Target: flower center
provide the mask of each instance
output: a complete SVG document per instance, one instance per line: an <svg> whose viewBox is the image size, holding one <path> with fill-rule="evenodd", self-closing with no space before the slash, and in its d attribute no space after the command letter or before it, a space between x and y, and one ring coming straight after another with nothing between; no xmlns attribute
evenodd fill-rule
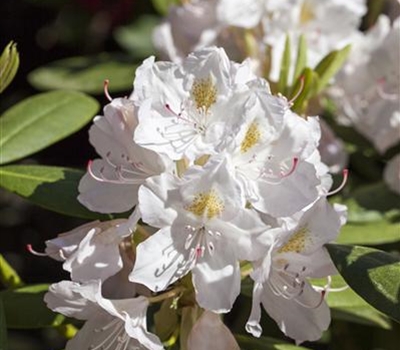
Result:
<svg viewBox="0 0 400 350"><path fill-rule="evenodd" d="M209 78L195 80L192 87L191 94L194 101L197 109L200 110L204 109L207 112L214 103L215 105L217 98L217 89L210 76Z"/></svg>
<svg viewBox="0 0 400 350"><path fill-rule="evenodd" d="M224 203L222 199L218 195L216 191L212 189L208 192L202 192L197 194L190 205L186 206L185 209L190 212L200 217L207 217L207 219L211 219L219 215L223 212L224 208Z"/></svg>
<svg viewBox="0 0 400 350"><path fill-rule="evenodd" d="M245 153L258 143L262 135L257 123L256 122L252 122L249 127L241 144L240 148L242 153Z"/></svg>
<svg viewBox="0 0 400 350"><path fill-rule="evenodd" d="M308 230L306 227L302 227L288 240L289 241L276 252L281 253L287 253L292 252L299 253L304 250L308 236Z"/></svg>

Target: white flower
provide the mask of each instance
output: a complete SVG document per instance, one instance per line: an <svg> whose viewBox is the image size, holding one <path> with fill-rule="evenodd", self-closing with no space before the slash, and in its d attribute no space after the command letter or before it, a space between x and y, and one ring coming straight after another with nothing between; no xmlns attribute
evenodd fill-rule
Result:
<svg viewBox="0 0 400 350"><path fill-rule="evenodd" d="M82 179L80 183L78 200L90 210L103 213L113 213L127 211L137 204L137 192L140 185L147 177L161 173L166 169L165 159L153 152L137 145L133 140L133 134L137 124L137 109L129 99L121 98L114 100L104 108L104 116L99 116L94 119L94 124L89 131L90 141L102 158L89 163L88 172Z"/></svg>
<svg viewBox="0 0 400 350"><path fill-rule="evenodd" d="M355 129L371 141L379 152L383 153L389 148L397 144L400 140L400 76L398 65L400 58L400 17L395 21L391 28L389 19L382 15L375 26L367 32L365 36L361 36L355 41L349 62L338 76L336 83L330 94L336 99L340 115L340 121L353 125Z"/></svg>
<svg viewBox="0 0 400 350"><path fill-rule="evenodd" d="M259 322L261 316L260 303L262 304L269 315L275 320L282 331L288 336L294 339L299 343L306 340L316 340L320 338L322 331L328 328L330 321L329 309L324 300L327 289L319 290L311 286L307 280L308 277L324 277L337 273L327 253L323 248L324 244L336 238L342 225L345 221L345 210L343 206L331 207L324 196L304 212L283 220L283 229L276 236L266 257L253 264L255 268L251 275L254 281L252 311L246 326L247 331L258 337L260 336L262 331Z"/></svg>
<svg viewBox="0 0 400 350"><path fill-rule="evenodd" d="M103 222L96 221L81 226L71 231L61 234L56 238L46 242L46 251L47 255L57 260L64 261L63 268L70 273L73 281L85 281L93 279L99 279L103 281L119 272L123 265L119 245L125 237L130 236L134 230L139 218L139 213L136 209L129 220L122 219Z"/></svg>
<svg viewBox="0 0 400 350"><path fill-rule="evenodd" d="M245 200L239 185L230 174L226 159L211 158L203 168L195 166L186 171L182 179L166 174L148 179L139 192L139 204L143 221L161 230L137 246L137 260L130 277L131 281L144 284L153 291L161 291L192 270L193 282L196 293L196 299L201 307L220 313L229 311L240 290L240 259L253 260L260 256L264 251L263 247L255 245L253 241L258 233L267 229L253 210L244 209Z"/></svg>
<svg viewBox="0 0 400 350"><path fill-rule="evenodd" d="M308 62L308 66L313 67L327 54L331 51L343 47L351 41L352 34L356 33L362 17L366 12L366 0L354 0L352 1L342 0L265 0L265 7L266 11L262 20L264 31L264 42L272 47L272 64L270 78L274 81L278 80L280 69L281 59L284 49L286 35L289 34L291 39L292 67L295 61L297 49L297 45L300 35L304 36L307 42L308 49L307 54Z"/></svg>
<svg viewBox="0 0 400 350"><path fill-rule="evenodd" d="M111 300L103 298L101 294L101 281L95 280L82 284L66 281L51 285L44 299L49 308L64 315L86 321L81 330L67 343L66 350L88 349L93 350L162 350L163 346L158 338L147 331L146 318L148 299L142 296L129 299Z"/></svg>
<svg viewBox="0 0 400 350"><path fill-rule="evenodd" d="M246 83L254 77L246 67L247 61L242 66L230 62L223 49L213 47L196 52L187 57L181 65L167 62L154 62L154 58L147 59L137 70L134 85L134 91L131 97L139 107L139 125L135 131L134 140L140 145L161 154L166 154L170 159L177 160L187 157L191 161L205 154L215 154L218 146L225 136L230 134L243 108L241 97L243 91L247 89Z"/></svg>
<svg viewBox="0 0 400 350"><path fill-rule="evenodd" d="M400 154L398 154L390 160L386 166L384 170L384 179L389 188L393 191L400 195Z"/></svg>
<svg viewBox="0 0 400 350"><path fill-rule="evenodd" d="M200 318L197 320L189 334L187 348L189 350L215 350L219 349L240 350L239 346L230 330L227 328L221 320L221 316L210 311L204 311Z"/></svg>
<svg viewBox="0 0 400 350"><path fill-rule="evenodd" d="M230 41L223 40L227 33L232 26L243 28L253 28L259 23L262 15L262 4L263 0L197 0L185 3L181 6L172 6L165 21L156 28L153 34L153 41L157 49L169 59L176 62L180 62L187 54L198 49L215 44L221 45L222 41L229 45Z"/></svg>
<svg viewBox="0 0 400 350"><path fill-rule="evenodd" d="M248 201L259 211L276 216L289 216L315 201L318 195L317 186L319 182L314 165L305 161L316 149L320 135L318 119L314 118L304 119L290 111L285 100L274 96L264 89L254 89L246 104L244 115L239 131L227 148L227 152L231 155L236 176L243 187Z"/></svg>

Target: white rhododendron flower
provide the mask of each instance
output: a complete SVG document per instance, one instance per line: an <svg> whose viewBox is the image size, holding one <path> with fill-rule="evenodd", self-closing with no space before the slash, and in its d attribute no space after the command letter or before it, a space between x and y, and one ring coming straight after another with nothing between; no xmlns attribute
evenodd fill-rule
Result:
<svg viewBox="0 0 400 350"><path fill-rule="evenodd" d="M88 171L81 181L79 200L91 210L106 213L122 212L135 208L128 218L86 224L47 242L46 254L63 262L73 282L64 281L51 287L45 299L52 310L88 321L76 337L69 342L67 348L112 349L162 349L161 342L146 330L145 320L148 303L167 301L171 306L169 311L177 317L186 303L200 308L180 341L187 341L188 350L208 348L208 342L198 340L214 332L213 342L221 348L236 349L238 345L217 314L230 312L240 292L244 266L254 266L251 275L254 280L253 306L247 329L257 337L262 333L259 324L261 304L278 323L283 332L298 342L317 339L329 324L330 314L324 299L329 287L323 289L311 286L308 277L328 277L336 272L322 245L335 239L345 219L344 209L339 206L331 207L326 198L342 189L347 177L346 169L342 185L332 191L332 178L318 151L321 134L319 117L300 116L290 109L294 102L281 95L273 95L266 80L255 75L250 59L239 64L229 60L223 48L209 47L194 52L179 62L155 61L154 57L148 58L137 68L133 91L129 98L112 99L90 129L90 140L101 158L89 163ZM242 25L238 8L224 14L227 22ZM138 293L149 296L133 298Z"/></svg>
<svg viewBox="0 0 400 350"><path fill-rule="evenodd" d="M95 350L162 350L163 346L157 336L147 331L146 317L147 309L149 303L146 297L141 296L129 299L112 300L103 298L101 291L101 281L93 280L80 284L75 282L65 281L51 285L44 298L49 308L64 315L86 321L81 330L67 343L66 350L86 349Z"/></svg>
<svg viewBox="0 0 400 350"><path fill-rule="evenodd" d="M157 26L153 34L153 40L156 48L167 58L179 63L190 53L198 49L214 44L226 46L222 44L231 45L234 36L229 32L230 27L253 28L259 24L263 11L263 0L196 0L194 1L186 2L181 6L171 6L167 17L164 22Z"/></svg>
<svg viewBox="0 0 400 350"><path fill-rule="evenodd" d="M383 153L400 141L400 73L399 69L400 53L400 17L391 25L389 20L386 16L382 15L374 27L364 35L360 34L354 43L352 53L341 74L337 77L335 85L331 90L332 97L337 100L340 114L340 119L343 123L353 125L355 129L371 141L379 152Z"/></svg>
<svg viewBox="0 0 400 350"><path fill-rule="evenodd" d="M298 342L317 340L321 337L322 332L328 328L330 321L330 312L324 298L329 289L320 290L310 285L306 278L312 277L317 278L335 274L335 269L323 245L335 239L339 232L340 228L345 222L346 210L344 206L336 205L333 209L326 199L322 198L303 212L284 220L282 232L274 237L274 241L265 257L253 264L255 268L251 275L254 281L253 302L251 314L246 326L247 331L258 337L261 335L262 330L259 322L261 315L260 304L262 304L269 315L273 318L284 333Z"/></svg>
<svg viewBox="0 0 400 350"><path fill-rule="evenodd" d="M240 273L239 260L251 260L263 251L254 245L253 238L265 227L255 212L245 208L245 199L239 185L230 174L226 160L210 159L203 169L196 166L187 171L181 179L170 175L163 175L149 179L139 192L140 209L143 221L161 230L139 245L137 249L137 261L130 277L133 282L144 284L153 291L161 291L192 270L194 287L197 293L196 298L200 306L216 312L228 312L240 291Z"/></svg>
<svg viewBox="0 0 400 350"><path fill-rule="evenodd" d="M147 177L164 172L167 166L162 156L141 147L133 141L133 133L138 124L137 117L137 109L128 98L117 98L104 108L104 116L95 117L94 124L89 131L90 141L102 158L89 163L87 173L82 179L79 186L80 194L77 199L92 211L107 213L123 212L132 208L137 202L137 190Z"/></svg>
<svg viewBox="0 0 400 350"><path fill-rule="evenodd" d="M81 226L71 231L61 234L56 238L46 242L46 254L51 257L57 260L64 261L63 268L70 273L73 281L83 281L91 279L100 279L103 281L115 274L121 269L123 264L119 249L119 245L123 239L132 234L139 218L138 211L135 211L129 220L121 219L103 222L96 221Z"/></svg>

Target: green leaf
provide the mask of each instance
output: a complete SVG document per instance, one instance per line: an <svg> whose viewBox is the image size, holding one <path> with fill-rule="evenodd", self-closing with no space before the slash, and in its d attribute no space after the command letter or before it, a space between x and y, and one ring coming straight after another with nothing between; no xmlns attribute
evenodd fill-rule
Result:
<svg viewBox="0 0 400 350"><path fill-rule="evenodd" d="M2 134L0 142L1 155L0 158L0 165L23 158L47 147L81 129L84 125L88 123L99 109L99 105L96 100L79 92L67 91L56 91L37 95L26 99L7 110L0 118Z"/></svg>
<svg viewBox="0 0 400 350"><path fill-rule="evenodd" d="M8 346L7 341L7 327L6 320L5 316L3 303L1 297L0 299L0 350L7 350Z"/></svg>
<svg viewBox="0 0 400 350"><path fill-rule="evenodd" d="M374 245L385 244L400 241L400 223L392 223L382 220L383 221L365 223L353 224L348 224L343 227L337 241L343 244L355 244Z"/></svg>
<svg viewBox="0 0 400 350"><path fill-rule="evenodd" d="M0 282L7 288L15 288L20 287L24 284L23 283L19 275L18 274L9 264L0 253Z"/></svg>
<svg viewBox="0 0 400 350"><path fill-rule="evenodd" d="M321 60L316 67L315 70L319 77L319 84L318 82L317 92L321 91L328 85L330 81L334 76L342 67L346 60L352 47L348 45L343 48L344 49L332 51Z"/></svg>
<svg viewBox="0 0 400 350"><path fill-rule="evenodd" d="M109 89L111 93L132 90L132 86L136 67L131 58L127 56L104 53L96 56L74 57L53 62L46 66L38 68L28 75L29 82L36 88L40 90L65 89L76 90L92 94L103 94L104 79L110 80Z"/></svg>
<svg viewBox="0 0 400 350"><path fill-rule="evenodd" d="M8 290L0 292L0 298L3 303L5 316L8 328L23 329L32 329L45 327L58 326L65 320L64 316L55 313L48 309L43 299L44 295L48 289L48 284L42 284L40 285L32 285L12 290Z"/></svg>
<svg viewBox="0 0 400 350"><path fill-rule="evenodd" d="M389 254L376 249L358 246L352 246L328 244L327 247L333 261L341 274L351 288L365 300L377 309L400 323L400 260Z"/></svg>
<svg viewBox="0 0 400 350"><path fill-rule="evenodd" d="M326 301L331 309L333 318L373 326L378 326L385 329L390 329L391 325L389 319L370 305L354 292L351 287L339 292L329 292ZM340 275L332 276L332 281L331 288L340 288L346 285L346 283ZM312 279L311 284L318 286L324 286L326 283L326 279Z"/></svg>
<svg viewBox="0 0 400 350"><path fill-rule="evenodd" d="M301 35L299 39L298 46L297 57L293 78L293 82L296 82L300 76L302 72L307 65L307 43L304 35Z"/></svg>
<svg viewBox="0 0 400 350"><path fill-rule="evenodd" d="M299 346L294 345L277 339L266 337L255 338L251 336L239 335L234 335L237 341L242 350L306 350L307 348Z"/></svg>
<svg viewBox="0 0 400 350"><path fill-rule="evenodd" d="M282 95L286 95L286 91L288 84L288 80L291 61L291 48L290 37L288 34L286 37L284 50L281 61L280 70L280 74L278 82L278 92L284 94Z"/></svg>
<svg viewBox="0 0 400 350"><path fill-rule="evenodd" d="M155 27L161 20L157 17L149 15L144 15L132 24L131 25L118 27L114 33L114 36L119 45L128 51L133 57L137 57L141 58L149 56L154 54L155 50L152 39L152 34Z"/></svg>
<svg viewBox="0 0 400 350"><path fill-rule="evenodd" d="M16 45L12 40L6 47L0 57L0 93L2 93L5 89L13 80L17 72L19 65L19 56L18 52L16 48Z"/></svg>
<svg viewBox="0 0 400 350"><path fill-rule="evenodd" d="M92 212L87 209L77 201L78 191L78 183L83 175L83 171L67 168L47 166L27 165L15 165L0 167L0 185L4 188L19 195L36 204L50 210L66 215L89 219L109 219L109 215L103 215Z"/></svg>
<svg viewBox="0 0 400 350"><path fill-rule="evenodd" d="M180 4L181 0L151 0L154 8L155 8L157 12L158 12L162 15L166 15L168 12L170 6Z"/></svg>

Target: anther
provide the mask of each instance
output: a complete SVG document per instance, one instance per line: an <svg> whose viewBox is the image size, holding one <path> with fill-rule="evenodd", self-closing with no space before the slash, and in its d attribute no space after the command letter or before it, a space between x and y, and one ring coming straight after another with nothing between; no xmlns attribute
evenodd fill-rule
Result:
<svg viewBox="0 0 400 350"><path fill-rule="evenodd" d="M377 90L378 94L383 100L387 100L392 101L390 100L395 100L398 98L398 94L394 93L389 93L383 90L386 83L386 79L384 78L380 78L377 82Z"/></svg>
<svg viewBox="0 0 400 350"><path fill-rule="evenodd" d="M36 256L45 257L49 256L48 255L48 254L36 251L37 250L34 250L31 244L27 244L26 247L26 248L28 251L30 253Z"/></svg>
<svg viewBox="0 0 400 350"><path fill-rule="evenodd" d="M110 94L109 93L108 86L109 88L109 81L110 80L106 79L104 81L104 93L107 99L108 99L111 103L113 99L112 98Z"/></svg>
<svg viewBox="0 0 400 350"><path fill-rule="evenodd" d="M326 196L330 196L336 194L342 190L345 186L347 182L349 173L348 169L344 169L342 173L343 173L343 178L342 182L338 188L327 193Z"/></svg>

